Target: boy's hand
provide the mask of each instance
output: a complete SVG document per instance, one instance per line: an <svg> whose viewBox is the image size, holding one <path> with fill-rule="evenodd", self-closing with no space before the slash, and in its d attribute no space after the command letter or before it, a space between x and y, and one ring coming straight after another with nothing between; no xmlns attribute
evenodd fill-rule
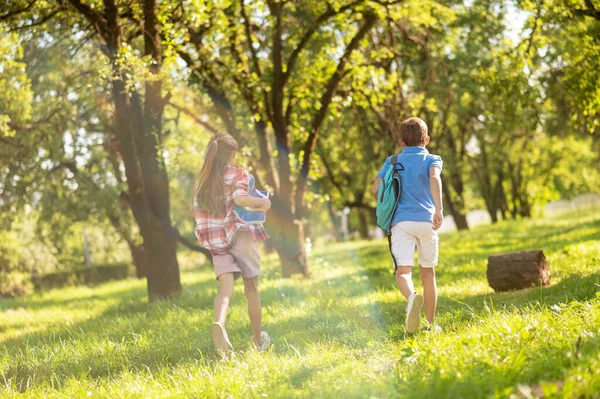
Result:
<svg viewBox="0 0 600 399"><path fill-rule="evenodd" d="M436 210L436 211L433 217L433 226L434 230L438 230L442 226L444 219L443 215L441 211Z"/></svg>

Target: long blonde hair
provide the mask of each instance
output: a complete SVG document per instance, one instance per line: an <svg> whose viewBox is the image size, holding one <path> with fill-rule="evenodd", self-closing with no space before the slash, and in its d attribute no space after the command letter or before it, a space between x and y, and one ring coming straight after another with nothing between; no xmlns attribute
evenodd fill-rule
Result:
<svg viewBox="0 0 600 399"><path fill-rule="evenodd" d="M210 140L202 167L195 177L193 194L196 205L203 212L212 215L222 216L225 212L225 205L223 188L224 184L224 173L226 168L233 158L238 149L238 143L230 134L218 133L213 136Z"/></svg>

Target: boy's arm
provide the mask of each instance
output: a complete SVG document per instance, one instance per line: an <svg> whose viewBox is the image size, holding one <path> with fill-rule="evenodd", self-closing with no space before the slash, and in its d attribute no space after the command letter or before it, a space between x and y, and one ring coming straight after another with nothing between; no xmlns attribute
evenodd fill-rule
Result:
<svg viewBox="0 0 600 399"><path fill-rule="evenodd" d="M440 174L441 172L440 168L434 166L430 168L430 186L431 192L435 206L436 210L433 219L433 226L435 230L438 230L441 226L444 220L443 216L442 193L442 183Z"/></svg>
<svg viewBox="0 0 600 399"><path fill-rule="evenodd" d="M261 210L266 211L270 209L271 205L271 201L267 198L260 198L252 197L248 195L239 195L233 199L236 205L243 207L254 207L259 208L256 210Z"/></svg>
<svg viewBox="0 0 600 399"><path fill-rule="evenodd" d="M377 198L378 190L379 185L382 179L381 177L377 177L374 183L371 188L371 192L374 197Z"/></svg>
<svg viewBox="0 0 600 399"><path fill-rule="evenodd" d="M391 159L391 156L386 159L377 175L376 179L373 184L371 188L371 193L376 199L377 197L378 189L381 181L383 180L387 167L390 163Z"/></svg>

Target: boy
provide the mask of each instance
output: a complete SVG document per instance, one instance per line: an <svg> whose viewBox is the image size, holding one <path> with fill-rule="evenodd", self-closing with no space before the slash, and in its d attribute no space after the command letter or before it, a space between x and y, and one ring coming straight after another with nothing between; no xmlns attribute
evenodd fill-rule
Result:
<svg viewBox="0 0 600 399"><path fill-rule="evenodd" d="M420 326L420 312L424 301L428 328L432 328L437 302L437 292L434 268L438 262L438 230L443 222L441 171L443 163L439 156L430 154L425 148L430 142L426 122L413 116L401 123L400 130L401 142L405 147L397 160L402 183L400 198L391 225L391 250L395 265L396 280L400 291L408 300L406 320L406 328L409 333L415 332ZM424 289L424 297L415 292L412 280L412 271L415 247L417 248L421 279ZM388 156L372 187L372 194L377 197L378 187L392 158Z"/></svg>

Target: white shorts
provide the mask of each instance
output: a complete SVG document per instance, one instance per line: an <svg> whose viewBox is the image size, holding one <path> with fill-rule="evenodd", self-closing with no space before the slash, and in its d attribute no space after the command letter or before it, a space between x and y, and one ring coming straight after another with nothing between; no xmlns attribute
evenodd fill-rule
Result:
<svg viewBox="0 0 600 399"><path fill-rule="evenodd" d="M391 230L391 250L396 262L397 266L414 266L414 252L416 247L418 254L418 260L421 267L430 268L437 266L438 262L438 232L433 229L432 223L428 222L403 221L394 225Z"/></svg>

